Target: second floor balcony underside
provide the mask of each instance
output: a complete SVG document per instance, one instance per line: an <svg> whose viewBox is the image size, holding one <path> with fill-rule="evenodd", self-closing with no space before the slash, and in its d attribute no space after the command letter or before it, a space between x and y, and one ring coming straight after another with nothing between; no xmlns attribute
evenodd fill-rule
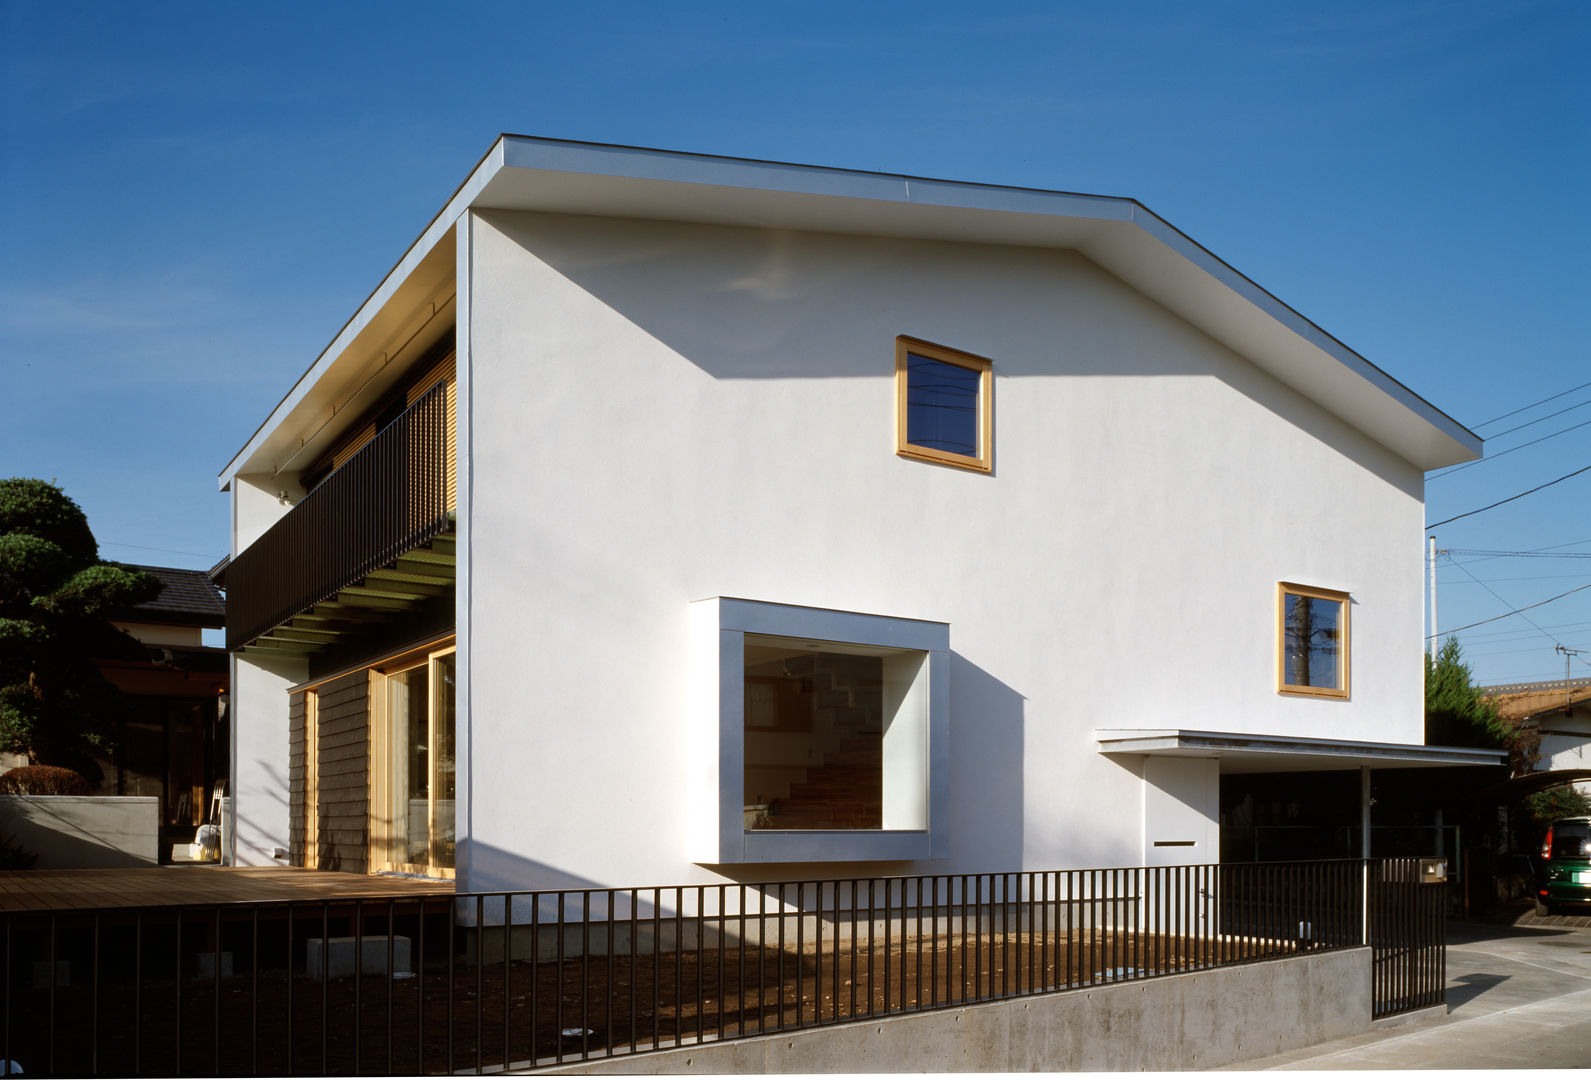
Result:
<svg viewBox="0 0 1591 1080"><path fill-rule="evenodd" d="M225 572L228 601L227 648L261 656L304 657L337 643L339 639L453 594L455 575L452 410L452 383L439 383L412 404L261 536L232 559Z"/></svg>

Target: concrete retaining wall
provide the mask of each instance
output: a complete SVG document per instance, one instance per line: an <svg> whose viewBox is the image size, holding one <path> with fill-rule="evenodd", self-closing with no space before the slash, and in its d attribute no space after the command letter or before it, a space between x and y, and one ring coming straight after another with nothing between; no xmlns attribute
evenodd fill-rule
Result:
<svg viewBox="0 0 1591 1080"><path fill-rule="evenodd" d="M1201 1069L1248 1060L1369 1030L1371 1022L1371 949L1361 948L914 1015L664 1051L642 1057L627 1056L542 1070L568 1074L677 1073L818 1073L1096 1071L1159 1071Z"/></svg>
<svg viewBox="0 0 1591 1080"><path fill-rule="evenodd" d="M32 869L108 868L158 865L159 799L153 796L0 796L0 833L14 844L38 856Z"/></svg>

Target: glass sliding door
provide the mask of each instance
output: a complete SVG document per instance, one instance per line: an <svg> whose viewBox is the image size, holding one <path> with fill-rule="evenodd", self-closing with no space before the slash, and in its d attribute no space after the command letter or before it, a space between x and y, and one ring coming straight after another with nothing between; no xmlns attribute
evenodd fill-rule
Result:
<svg viewBox="0 0 1591 1080"><path fill-rule="evenodd" d="M373 823L377 850L385 850L386 869L451 876L455 863L455 761L454 676L457 653L451 648L431 652L420 663L384 673L382 730L384 746L377 745L378 759L386 766L375 804L380 807Z"/></svg>

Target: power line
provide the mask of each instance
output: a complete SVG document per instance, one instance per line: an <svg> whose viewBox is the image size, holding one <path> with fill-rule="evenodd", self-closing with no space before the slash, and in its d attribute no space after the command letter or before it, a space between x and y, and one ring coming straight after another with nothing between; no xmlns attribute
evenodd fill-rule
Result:
<svg viewBox="0 0 1591 1080"><path fill-rule="evenodd" d="M1591 465L1587 465L1570 473L1509 497L1480 508L1424 526L1428 530L1458 520L1472 516L1516 500L1591 470Z"/></svg>
<svg viewBox="0 0 1591 1080"><path fill-rule="evenodd" d="M1509 434L1537 424L1549 419L1591 404L1591 398L1587 400L1564 408L1498 433L1486 438L1500 438Z"/></svg>
<svg viewBox="0 0 1591 1080"><path fill-rule="evenodd" d="M1536 603L1525 606L1503 614L1459 627L1446 629L1439 634L1427 635L1426 640L1440 636L1452 634L1478 626L1497 621L1546 604L1565 597L1591 588L1591 583L1588 584Z"/></svg>
<svg viewBox="0 0 1591 1080"><path fill-rule="evenodd" d="M1521 551L1512 551L1472 549L1448 549L1450 562L1455 554L1463 554L1480 556L1472 561L1486 561L1491 558L1512 557L1554 558L1561 557L1591 557L1591 552L1579 553L1546 554L1562 548L1583 544L1591 544L1591 538L1566 542Z"/></svg>
<svg viewBox="0 0 1591 1080"><path fill-rule="evenodd" d="M187 555L214 560L221 558L211 553L203 553L173 549L108 541L99 541L99 546L120 547Z"/></svg>
<svg viewBox="0 0 1591 1080"><path fill-rule="evenodd" d="M1427 476L1427 482L1449 476L1457 472L1496 460L1517 450L1521 450L1591 424L1591 419L1558 431L1458 466Z"/></svg>
<svg viewBox="0 0 1591 1080"><path fill-rule="evenodd" d="M1488 585L1483 582L1464 567L1460 565L1458 568L1470 577L1475 583L1479 584L1489 593L1505 605L1510 603ZM1520 614L1522 618L1531 626L1556 644L1562 646L1560 641L1526 616Z"/></svg>
<svg viewBox="0 0 1591 1080"><path fill-rule="evenodd" d="M1570 574L1542 575L1511 576L1502 578L1482 579L1475 580L1482 583L1489 582L1536 581L1545 580L1558 580L1570 578L1579 578L1584 575L1577 573ZM1450 579L1440 579L1439 584L1450 587L1473 584L1472 582L1458 581Z"/></svg>
<svg viewBox="0 0 1591 1080"><path fill-rule="evenodd" d="M1478 424L1472 425L1472 429L1478 429L1551 401L1577 391L1591 386L1590 381L1540 400L1510 411Z"/></svg>

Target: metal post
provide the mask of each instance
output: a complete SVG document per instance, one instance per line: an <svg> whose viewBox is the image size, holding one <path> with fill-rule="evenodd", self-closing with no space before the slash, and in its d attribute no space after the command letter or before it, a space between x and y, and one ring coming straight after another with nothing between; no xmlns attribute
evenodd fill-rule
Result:
<svg viewBox="0 0 1591 1080"><path fill-rule="evenodd" d="M1426 651L1434 659L1438 650L1437 593L1436 570L1437 553L1435 536L1431 534L1428 538L1429 619L1429 634Z"/></svg>
<svg viewBox="0 0 1591 1080"><path fill-rule="evenodd" d="M1363 868L1363 877L1362 888L1363 897L1361 927L1361 944L1369 945L1370 891L1371 824L1371 768L1366 765L1361 767L1361 857Z"/></svg>

